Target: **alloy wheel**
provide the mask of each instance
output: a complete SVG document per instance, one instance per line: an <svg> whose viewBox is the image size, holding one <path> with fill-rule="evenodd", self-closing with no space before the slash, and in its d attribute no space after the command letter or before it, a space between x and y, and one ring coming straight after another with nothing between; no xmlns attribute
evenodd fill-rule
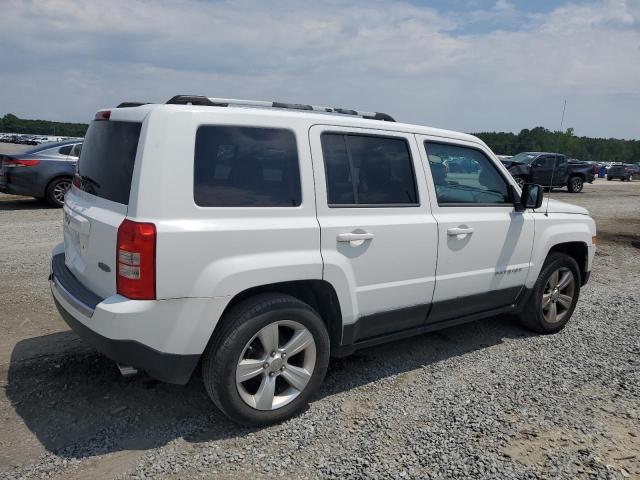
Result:
<svg viewBox="0 0 640 480"><path fill-rule="evenodd" d="M579 191L582 189L583 185L583 181L582 179L578 177L579 178L574 178L572 181L572 189L575 191Z"/></svg>
<svg viewBox="0 0 640 480"><path fill-rule="evenodd" d="M302 393L313 375L316 361L316 345L312 333L300 323L292 320L280 320L272 323L264 327L252 337L243 350L236 367L236 384L239 395L246 404L258 410L274 410L289 404Z"/></svg>
<svg viewBox="0 0 640 480"><path fill-rule="evenodd" d="M67 192L71 187L71 181L67 180L59 180L55 185L52 191L52 194L54 198L59 204L63 204L65 196Z"/></svg>
<svg viewBox="0 0 640 480"><path fill-rule="evenodd" d="M551 324L559 323L566 317L572 306L575 293L575 279L571 270L565 267L561 267L553 272L547 280L542 297L542 311L545 321Z"/></svg>

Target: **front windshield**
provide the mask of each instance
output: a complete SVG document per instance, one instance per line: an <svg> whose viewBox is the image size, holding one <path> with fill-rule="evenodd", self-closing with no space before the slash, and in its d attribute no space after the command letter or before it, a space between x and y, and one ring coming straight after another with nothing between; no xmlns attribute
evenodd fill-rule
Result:
<svg viewBox="0 0 640 480"><path fill-rule="evenodd" d="M524 163L529 163L538 156L538 155L531 153L524 152L516 155L507 160L511 161L509 162L521 163L526 164Z"/></svg>

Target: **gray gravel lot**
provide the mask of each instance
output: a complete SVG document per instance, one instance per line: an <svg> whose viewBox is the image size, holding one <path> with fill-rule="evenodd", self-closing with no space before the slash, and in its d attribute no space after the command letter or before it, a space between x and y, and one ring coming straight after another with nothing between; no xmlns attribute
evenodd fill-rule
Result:
<svg viewBox="0 0 640 480"><path fill-rule="evenodd" d="M113 363L81 342L64 324L53 307L47 283L49 251L61 238L61 212L34 200L0 195L0 419L0 478L279 478L452 478L640 478L640 252L630 242L640 238L640 183L596 182L577 195L553 191L552 196L588 207L598 223L600 244L591 281L583 291L572 321L564 331L554 336L533 336L508 318L494 318L362 351L346 359L333 360L321 394L302 415L282 424L262 429L239 428L224 418L208 400L198 373L186 387L162 384L144 375L122 380Z"/></svg>

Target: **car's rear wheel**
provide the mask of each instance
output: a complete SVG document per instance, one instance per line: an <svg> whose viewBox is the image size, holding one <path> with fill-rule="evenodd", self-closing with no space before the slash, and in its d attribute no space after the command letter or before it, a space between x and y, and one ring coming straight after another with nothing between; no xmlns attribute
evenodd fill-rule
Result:
<svg viewBox="0 0 640 480"><path fill-rule="evenodd" d="M575 176L576 177L572 177L569 179L568 188L569 192L574 193L578 193L582 191L584 185L584 181L581 177Z"/></svg>
<svg viewBox="0 0 640 480"><path fill-rule="evenodd" d="M208 346L203 359L203 378L206 389L213 402L233 421L246 425L264 425L280 422L300 412L319 388L323 380L328 366L330 349L329 337L324 323L316 311L306 304L291 296L278 294L261 294L241 302L224 315L219 329Z"/></svg>
<svg viewBox="0 0 640 480"><path fill-rule="evenodd" d="M47 202L53 206L57 207L61 207L64 203L64 199L67 192L71 187L72 182L71 178L64 177L62 178L58 178L54 180L47 186L46 193L46 197Z"/></svg>
<svg viewBox="0 0 640 480"><path fill-rule="evenodd" d="M521 189L523 188L526 182L526 179L523 177L519 176L515 176L514 178L517 184L520 188Z"/></svg>
<svg viewBox="0 0 640 480"><path fill-rule="evenodd" d="M564 253L554 252L548 256L525 306L520 315L521 322L530 329L542 334L553 333L562 330L571 317L578 301L580 290L580 272L576 261L570 256Z"/></svg>

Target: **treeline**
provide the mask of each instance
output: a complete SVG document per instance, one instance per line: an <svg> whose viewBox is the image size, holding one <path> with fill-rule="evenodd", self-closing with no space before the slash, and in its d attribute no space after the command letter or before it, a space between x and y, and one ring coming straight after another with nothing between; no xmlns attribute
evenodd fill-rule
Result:
<svg viewBox="0 0 640 480"><path fill-rule="evenodd" d="M84 137L88 126L87 124L77 123L57 122L42 120L33 120L21 119L10 113L9 113L0 118L0 132L5 133L18 133L23 134L46 135L64 136L73 137Z"/></svg>
<svg viewBox="0 0 640 480"><path fill-rule="evenodd" d="M531 151L550 151L564 154L570 158L607 162L640 163L640 140L625 140L610 138L606 139L602 138L578 137L574 135L573 129L569 128L565 132L548 130L542 127L536 127L530 130L525 128L517 134L506 132L483 132L474 134L483 140L496 154L507 155L513 155L520 152Z"/></svg>

